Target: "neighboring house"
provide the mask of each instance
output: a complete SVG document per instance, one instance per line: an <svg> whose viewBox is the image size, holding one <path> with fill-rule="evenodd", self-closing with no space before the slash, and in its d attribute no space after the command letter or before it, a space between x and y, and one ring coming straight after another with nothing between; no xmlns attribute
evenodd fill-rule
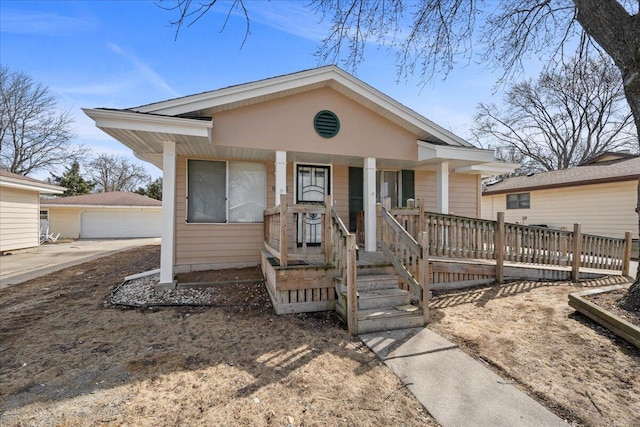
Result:
<svg viewBox="0 0 640 427"><path fill-rule="evenodd" d="M60 233L60 237L67 238L118 238L161 237L161 216L162 202L131 192L105 192L84 195L46 199L41 199L41 211L43 215L47 215L51 232Z"/></svg>
<svg viewBox="0 0 640 427"><path fill-rule="evenodd" d="M478 217L481 209L481 176L511 172L514 166L496 162L492 151L479 149L335 66L328 66L127 109L84 109L99 128L134 151L136 156L163 169L163 226L160 285L171 284L175 272L239 265L258 264L264 243L263 210L280 204L280 194L286 194L288 204L322 202L328 194L338 214L354 232L356 213L364 210L365 228L365 250L375 250L376 222L375 202L389 196L393 206L404 205L409 197L421 199L426 210ZM288 233L301 235L299 228Z"/></svg>
<svg viewBox="0 0 640 427"><path fill-rule="evenodd" d="M27 177L0 169L0 253L9 251L38 247L41 226L46 229L46 223L40 224L40 194L63 194L65 188Z"/></svg>
<svg viewBox="0 0 640 427"><path fill-rule="evenodd" d="M582 165L572 168L504 179L486 187L482 197L482 218L487 219L496 219L497 212L505 212L505 221L560 228L572 229L574 223L580 223L582 233L622 238L626 231L631 231L634 239L638 239L638 216L635 210L637 203L637 188L640 175L640 157L625 153L605 153Z"/></svg>

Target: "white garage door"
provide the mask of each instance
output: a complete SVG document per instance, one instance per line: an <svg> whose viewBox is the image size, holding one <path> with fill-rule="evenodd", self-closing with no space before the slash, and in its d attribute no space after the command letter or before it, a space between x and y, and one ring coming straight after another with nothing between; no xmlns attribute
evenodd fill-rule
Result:
<svg viewBox="0 0 640 427"><path fill-rule="evenodd" d="M120 210L116 211L102 210L88 210L81 213L81 225L80 238L123 238L146 237L161 237L161 210L153 211L149 210L139 211L128 211Z"/></svg>

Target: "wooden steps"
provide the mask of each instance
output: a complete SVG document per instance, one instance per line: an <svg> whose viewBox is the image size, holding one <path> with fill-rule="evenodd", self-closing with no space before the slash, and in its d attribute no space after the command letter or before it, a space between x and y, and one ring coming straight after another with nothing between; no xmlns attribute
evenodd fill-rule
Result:
<svg viewBox="0 0 640 427"><path fill-rule="evenodd" d="M358 302L357 316L358 320L358 334L381 331L424 326L424 320L421 308L411 304L411 294L407 291L399 288L400 280L398 276L385 271L380 274L358 274L356 283ZM336 290L338 297L336 305L336 311L343 320L347 323L347 289L343 284L341 278L336 278Z"/></svg>

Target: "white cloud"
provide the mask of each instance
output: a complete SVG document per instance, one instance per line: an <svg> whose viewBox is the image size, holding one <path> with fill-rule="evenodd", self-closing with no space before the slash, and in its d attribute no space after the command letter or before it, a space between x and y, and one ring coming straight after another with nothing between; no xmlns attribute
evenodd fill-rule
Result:
<svg viewBox="0 0 640 427"><path fill-rule="evenodd" d="M156 72L149 66L142 61L135 55L124 50L119 46L113 43L107 43L107 47L112 51L128 60L134 67L138 75L144 79L147 82L158 89L175 97L179 96L179 93L169 86L167 82Z"/></svg>
<svg viewBox="0 0 640 427"><path fill-rule="evenodd" d="M62 16L58 14L50 13L3 10L0 16L0 32L25 35L27 34L36 35L67 35L72 32L83 31L94 26L94 24L88 20L69 16Z"/></svg>

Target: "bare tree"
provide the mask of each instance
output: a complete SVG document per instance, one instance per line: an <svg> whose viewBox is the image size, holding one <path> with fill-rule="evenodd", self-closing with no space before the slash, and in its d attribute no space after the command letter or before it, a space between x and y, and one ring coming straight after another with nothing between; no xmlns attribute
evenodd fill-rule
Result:
<svg viewBox="0 0 640 427"><path fill-rule="evenodd" d="M100 154L88 164L89 174L92 180L96 185L96 192L125 191L133 191L141 185L145 184L150 181L150 177L141 165L137 165L120 156L107 154Z"/></svg>
<svg viewBox="0 0 640 427"><path fill-rule="evenodd" d="M503 81L518 73L522 68L523 60L536 56L552 64L563 57L565 47L574 50L571 43L578 39L583 53L590 45L604 52L612 59L620 72L626 98L632 112L637 132L640 136L640 17L638 0L516 0L498 3L461 0L426 0L422 1L396 0L312 0L311 7L324 18L330 18L331 28L318 53L322 62L342 63L353 70L364 58L367 43L376 42L395 49L399 76L418 75L424 83L437 74L443 78L459 63L479 58L485 63L504 69ZM220 2L216 0L200 0L194 6L190 0L178 0L180 15L173 23L179 28L186 23L190 25ZM640 267L636 280L627 295L624 307L640 307ZM245 14L249 34L249 15L242 0L235 0L232 7L241 7ZM638 209L640 230L640 180L638 186Z"/></svg>
<svg viewBox="0 0 640 427"><path fill-rule="evenodd" d="M505 92L502 106L480 103L472 131L478 142L495 141L520 153L523 158L547 171L572 167L607 151L639 148L632 115L627 104L617 68L607 57L596 59L576 58L555 70L544 71L535 82L530 79L512 86Z"/></svg>
<svg viewBox="0 0 640 427"><path fill-rule="evenodd" d="M24 175L42 169L52 170L57 166L65 164L84 155L85 151L83 147L74 147L69 143L74 137L72 129L73 121L69 111L58 111L57 100L44 85L34 82L32 78L24 73L10 70L8 67L0 66L0 166L12 172Z"/></svg>

